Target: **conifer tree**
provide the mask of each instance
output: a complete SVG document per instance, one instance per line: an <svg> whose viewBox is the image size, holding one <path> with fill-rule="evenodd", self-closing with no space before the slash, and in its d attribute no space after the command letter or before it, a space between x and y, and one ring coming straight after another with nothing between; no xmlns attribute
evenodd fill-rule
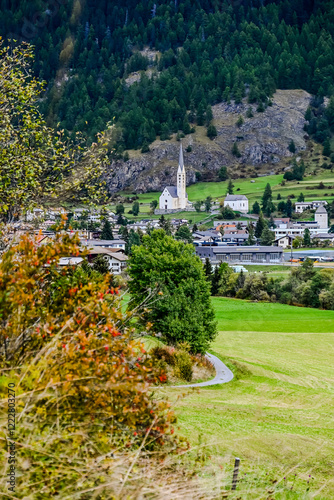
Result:
<svg viewBox="0 0 334 500"><path fill-rule="evenodd" d="M105 219L100 237L101 240L112 240L114 239L112 229L111 224L108 219Z"/></svg>
<svg viewBox="0 0 334 500"><path fill-rule="evenodd" d="M262 232L266 224L266 223L263 217L262 211L260 211L259 217L256 224L255 231L255 236L256 238L260 238L262 234Z"/></svg>

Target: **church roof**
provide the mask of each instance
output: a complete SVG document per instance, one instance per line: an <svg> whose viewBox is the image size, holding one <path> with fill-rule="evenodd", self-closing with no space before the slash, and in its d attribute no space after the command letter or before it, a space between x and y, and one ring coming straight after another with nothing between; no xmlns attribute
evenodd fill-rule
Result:
<svg viewBox="0 0 334 500"><path fill-rule="evenodd" d="M327 213L327 210L326 209L322 204L316 211L315 213L318 214L323 214Z"/></svg>
<svg viewBox="0 0 334 500"><path fill-rule="evenodd" d="M183 155L182 142L180 145L179 162L179 166L182 172L184 169L184 162Z"/></svg>
<svg viewBox="0 0 334 500"><path fill-rule="evenodd" d="M225 201L234 201L243 200L247 200L247 197L244 195L228 195L225 197Z"/></svg>
<svg viewBox="0 0 334 500"><path fill-rule="evenodd" d="M177 187L175 186L168 186L164 189L167 189L172 197L175 198L177 198L178 197L177 192Z"/></svg>

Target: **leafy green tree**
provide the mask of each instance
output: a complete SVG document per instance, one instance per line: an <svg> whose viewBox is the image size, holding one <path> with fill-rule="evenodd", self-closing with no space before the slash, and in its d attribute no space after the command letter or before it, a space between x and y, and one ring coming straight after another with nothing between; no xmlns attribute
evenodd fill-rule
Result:
<svg viewBox="0 0 334 500"><path fill-rule="evenodd" d="M260 239L261 245L266 245L271 246L275 238L275 236L273 232L271 231L267 225L264 226Z"/></svg>
<svg viewBox="0 0 334 500"><path fill-rule="evenodd" d="M132 206L132 213L134 216L138 216L140 207L139 206L139 202L137 201L135 201Z"/></svg>
<svg viewBox="0 0 334 500"><path fill-rule="evenodd" d="M221 209L221 212L223 219L230 220L234 219L235 218L235 214L233 210L228 206L224 207L224 205Z"/></svg>
<svg viewBox="0 0 334 500"><path fill-rule="evenodd" d="M206 279L200 259L195 255L193 246L175 240L160 230L154 230L150 236L143 235L143 244L139 247L135 247L129 261L128 271L130 278L128 286L131 296L130 303L134 306L140 305L150 290L160 293L159 298L152 303L149 310L145 310L142 315L144 323L151 322L157 332L161 332L166 342L173 345L185 341L189 343L193 352L205 352L216 335L216 324L214 318L214 311L210 299L210 285Z"/></svg>
<svg viewBox="0 0 334 500"><path fill-rule="evenodd" d="M260 212L259 217L256 224L255 231L255 237L260 239L264 228L266 224L265 220L264 220L262 212Z"/></svg>
<svg viewBox="0 0 334 500"><path fill-rule="evenodd" d="M154 210L156 209L158 205L158 201L156 200L152 200L150 204L151 209Z"/></svg>
<svg viewBox="0 0 334 500"><path fill-rule="evenodd" d="M76 144L67 140L64 130L56 132L47 126L38 109L38 103L44 86L33 77L30 64L33 59L32 47L24 45L5 47L0 39L0 124L0 218L5 222L11 222L23 212L38 204L42 205L54 197L57 197L57 202L79 201L83 202L93 198L104 198L103 190L99 187L101 177L105 170L107 160L104 136L99 136L96 143L88 149L80 133L77 134Z"/></svg>
<svg viewBox="0 0 334 500"><path fill-rule="evenodd" d="M220 181L224 181L228 179L228 175L227 168L226 166L222 166L219 170L218 172L218 176Z"/></svg>
<svg viewBox="0 0 334 500"><path fill-rule="evenodd" d="M231 195L233 194L233 190L234 186L232 179L229 179L228 185L227 188L227 193Z"/></svg>
<svg viewBox="0 0 334 500"><path fill-rule="evenodd" d="M194 207L197 212L200 212L200 210L201 212L202 202L198 200L198 202L197 200L194 204Z"/></svg>
<svg viewBox="0 0 334 500"><path fill-rule="evenodd" d="M175 234L175 239L184 241L186 243L193 243L193 239L192 234L188 226L189 225L183 224L180 226L179 226Z"/></svg>
<svg viewBox="0 0 334 500"><path fill-rule="evenodd" d="M115 210L116 210L116 214L119 215L124 214L125 210L124 205L122 203L118 203L120 204L117 204Z"/></svg>
<svg viewBox="0 0 334 500"><path fill-rule="evenodd" d="M197 232L198 231L198 227L196 223L193 225L192 233Z"/></svg>
<svg viewBox="0 0 334 500"><path fill-rule="evenodd" d="M103 240L112 240L114 239L112 229L111 224L108 219L105 219L104 222L102 230L100 235L100 239Z"/></svg>
<svg viewBox="0 0 334 500"><path fill-rule="evenodd" d="M92 268L99 273L103 275L108 274L110 271L108 263L105 255L99 254L94 259Z"/></svg>
<svg viewBox="0 0 334 500"><path fill-rule="evenodd" d="M299 202L304 202L304 194L301 192L298 197L297 200Z"/></svg>

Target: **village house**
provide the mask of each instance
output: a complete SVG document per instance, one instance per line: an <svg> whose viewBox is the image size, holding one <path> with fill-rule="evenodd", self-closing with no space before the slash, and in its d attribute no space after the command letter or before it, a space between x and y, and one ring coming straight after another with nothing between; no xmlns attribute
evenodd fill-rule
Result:
<svg viewBox="0 0 334 500"><path fill-rule="evenodd" d="M230 206L229 207L234 211L235 211L243 213L248 213L249 207L249 205L247 197L243 195L227 195L224 200L224 207Z"/></svg>
<svg viewBox="0 0 334 500"><path fill-rule="evenodd" d="M310 210L315 210L321 206L323 206L327 204L327 201L321 200L315 200L317 201L303 202L296 202L295 205L295 212L297 213L301 213L305 210L312 209Z"/></svg>
<svg viewBox="0 0 334 500"><path fill-rule="evenodd" d="M117 275L122 273L125 269L127 264L128 256L119 251L114 251L108 248L95 247L89 249L87 257L88 258L88 262L92 264L98 255L102 255L104 259L107 263L111 273Z"/></svg>

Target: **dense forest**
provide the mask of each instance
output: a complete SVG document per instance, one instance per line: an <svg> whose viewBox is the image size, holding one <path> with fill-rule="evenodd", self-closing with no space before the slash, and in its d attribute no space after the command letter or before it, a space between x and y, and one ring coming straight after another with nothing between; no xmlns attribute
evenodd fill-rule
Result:
<svg viewBox="0 0 334 500"><path fill-rule="evenodd" d="M257 103L259 112L264 111L276 89L302 88L320 98L334 94L334 1L295 0L291 1L241 0L171 0L124 1L90 0L0 0L0 36L27 41L35 45L34 73L47 82L46 91L40 107L51 125L57 124L73 138L78 131L85 133L90 140L111 121L116 123L113 140L117 142L118 154L129 148L146 148L158 135L163 139L176 132L189 133L195 125L209 126L212 119L211 106L223 100L234 99L237 103L246 96L249 103ZM142 71L141 76L131 84L127 80L130 73ZM144 49L151 49L149 58Z"/></svg>

